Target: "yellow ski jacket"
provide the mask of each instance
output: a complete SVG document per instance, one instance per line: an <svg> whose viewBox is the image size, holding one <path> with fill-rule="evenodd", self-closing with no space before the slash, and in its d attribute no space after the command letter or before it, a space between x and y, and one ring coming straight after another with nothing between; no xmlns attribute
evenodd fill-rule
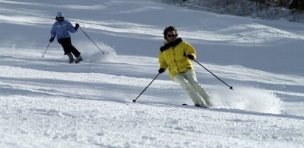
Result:
<svg viewBox="0 0 304 148"><path fill-rule="evenodd" d="M180 38L178 38L174 41L169 43L170 42L165 41L165 45L160 48L159 59L160 68L164 68L165 70L169 67L169 75L172 80L173 80L175 75L181 73L185 72L188 70L194 70L193 66L191 62L186 56L190 54L194 56L194 59L196 59L196 52L192 45L184 41Z"/></svg>

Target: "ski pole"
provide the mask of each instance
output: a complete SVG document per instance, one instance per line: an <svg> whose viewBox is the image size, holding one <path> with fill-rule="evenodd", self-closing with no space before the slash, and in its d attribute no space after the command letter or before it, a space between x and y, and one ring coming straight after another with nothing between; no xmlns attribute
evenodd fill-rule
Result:
<svg viewBox="0 0 304 148"><path fill-rule="evenodd" d="M50 45L51 42L50 41L43 55L42 56L43 58L47 50Z"/></svg>
<svg viewBox="0 0 304 148"><path fill-rule="evenodd" d="M95 44L95 45L104 55L104 53L97 45L97 43L96 45L95 43L86 33L80 28L82 27L79 27L82 32L93 42L94 45Z"/></svg>
<svg viewBox="0 0 304 148"><path fill-rule="evenodd" d="M218 77L209 70L203 66L203 65L198 62L199 61L194 60L194 61L206 70L214 76L219 80L229 87L231 89L229 90L234 90L232 86L230 86Z"/></svg>
<svg viewBox="0 0 304 148"><path fill-rule="evenodd" d="M155 77L149 84L139 95L136 99L133 100L133 102L137 102L136 101L139 97L150 85L159 75L161 73L158 73Z"/></svg>

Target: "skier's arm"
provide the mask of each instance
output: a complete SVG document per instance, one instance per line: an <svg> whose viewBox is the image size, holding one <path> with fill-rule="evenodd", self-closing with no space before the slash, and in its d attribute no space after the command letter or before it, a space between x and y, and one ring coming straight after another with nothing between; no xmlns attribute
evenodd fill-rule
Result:
<svg viewBox="0 0 304 148"><path fill-rule="evenodd" d="M166 70L168 67L168 65L167 65L163 55L161 51L159 54L159 62L160 68L164 68Z"/></svg>
<svg viewBox="0 0 304 148"><path fill-rule="evenodd" d="M76 26L75 29L71 23L67 21L67 27L69 31L69 32L74 33L77 31ZM78 24L78 26L79 26L79 25ZM78 27L77 26L77 28L78 28Z"/></svg>
<svg viewBox="0 0 304 148"><path fill-rule="evenodd" d="M185 52L187 56L190 55L194 56L193 57L193 59L196 59L196 51L192 45L188 43L186 43L186 45Z"/></svg>
<svg viewBox="0 0 304 148"><path fill-rule="evenodd" d="M56 34L56 32L55 25L53 25L51 29L51 33L50 31L51 35L51 38L55 38Z"/></svg>

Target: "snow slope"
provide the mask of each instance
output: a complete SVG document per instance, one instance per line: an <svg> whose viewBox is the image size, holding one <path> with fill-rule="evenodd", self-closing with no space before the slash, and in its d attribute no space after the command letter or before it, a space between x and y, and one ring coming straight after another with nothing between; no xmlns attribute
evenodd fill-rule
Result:
<svg viewBox="0 0 304 148"><path fill-rule="evenodd" d="M304 34L302 25L281 20L271 21L222 15L178 7L161 3L157 0L106 0L100 1L64 0L42 1L0 0L0 51L0 147L116 147L266 147L303 147L304 143L304 98L304 61L303 56ZM136 103L133 102L157 74L159 48L163 43L162 29L170 25L176 26L181 37L192 44L197 50L197 60L208 69L235 89L231 90L202 67L194 63L198 79L214 98L215 107L203 109L194 107L188 96L183 92L180 86L170 80L167 72L160 75L138 99ZM67 19L74 24L79 22L81 29L71 35L73 44L82 52L84 60L81 64L68 64L68 58L64 55L61 47L55 40L47 49L51 26L58 11L62 11ZM97 44L101 51L88 39L84 32ZM190 106L181 106L186 102Z"/></svg>

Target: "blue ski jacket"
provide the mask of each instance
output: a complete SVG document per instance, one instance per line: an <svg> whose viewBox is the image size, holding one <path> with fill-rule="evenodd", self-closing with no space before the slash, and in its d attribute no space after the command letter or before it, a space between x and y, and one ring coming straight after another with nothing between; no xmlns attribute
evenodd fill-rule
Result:
<svg viewBox="0 0 304 148"><path fill-rule="evenodd" d="M57 34L57 40L65 38L70 38L70 36L69 32L73 33L76 32L76 31L70 22L66 20L62 20L64 21L56 21L53 25L51 31L51 37L55 37Z"/></svg>

